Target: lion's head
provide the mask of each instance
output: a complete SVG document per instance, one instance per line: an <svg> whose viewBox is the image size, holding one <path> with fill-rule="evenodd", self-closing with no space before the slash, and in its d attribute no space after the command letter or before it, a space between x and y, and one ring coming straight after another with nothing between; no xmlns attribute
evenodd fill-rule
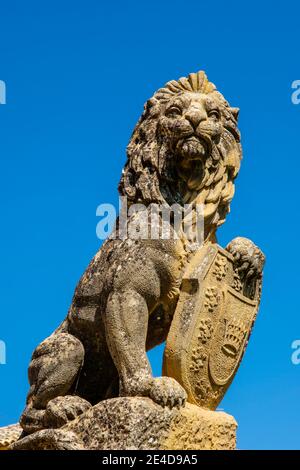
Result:
<svg viewBox="0 0 300 470"><path fill-rule="evenodd" d="M126 196L130 202L179 204L192 203L204 204L205 223L213 227L221 225L224 221L234 194L234 180L239 171L241 156L240 135L237 127L238 109L230 107L222 95L207 78L204 72L200 71L178 80L169 82L155 93L153 97L145 104L144 111L134 131L127 149L128 157L119 186L120 195Z"/></svg>

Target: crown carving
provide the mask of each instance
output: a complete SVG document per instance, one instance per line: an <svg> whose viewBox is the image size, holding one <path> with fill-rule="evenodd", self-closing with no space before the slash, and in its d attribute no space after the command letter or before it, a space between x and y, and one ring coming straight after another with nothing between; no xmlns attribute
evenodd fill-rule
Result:
<svg viewBox="0 0 300 470"><path fill-rule="evenodd" d="M239 352L246 334L247 332L247 327L245 323L240 320L234 319L226 322L226 327L224 341L222 348L227 354L234 357Z"/></svg>

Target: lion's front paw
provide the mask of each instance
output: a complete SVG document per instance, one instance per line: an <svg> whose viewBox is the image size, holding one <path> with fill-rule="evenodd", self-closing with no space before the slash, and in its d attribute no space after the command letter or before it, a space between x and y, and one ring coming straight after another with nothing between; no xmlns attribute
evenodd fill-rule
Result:
<svg viewBox="0 0 300 470"><path fill-rule="evenodd" d="M261 276L263 268L265 261L265 257L261 250L250 240L246 238L241 237L237 237L229 243L229 244L226 248L233 256L236 269L239 274L241 279L248 279Z"/></svg>
<svg viewBox="0 0 300 470"><path fill-rule="evenodd" d="M167 377L154 378L151 386L149 395L151 399L162 406L167 406L171 408L175 407L175 406L179 408L184 405L187 398L187 394L183 388L174 378Z"/></svg>
<svg viewBox="0 0 300 470"><path fill-rule="evenodd" d="M44 425L48 428L58 428L64 425L86 411L91 407L91 404L85 400L77 396L61 396L55 398L48 402L45 413L44 421Z"/></svg>

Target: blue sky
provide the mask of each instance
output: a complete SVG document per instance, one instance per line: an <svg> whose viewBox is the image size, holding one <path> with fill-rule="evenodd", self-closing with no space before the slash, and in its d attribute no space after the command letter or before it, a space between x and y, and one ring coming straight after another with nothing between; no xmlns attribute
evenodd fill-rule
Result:
<svg viewBox="0 0 300 470"><path fill-rule="evenodd" d="M203 68L232 105L241 107L240 120L244 157L230 216L219 232L219 241L223 246L237 235L250 237L263 249L267 256L262 303L258 319L243 362L221 406L239 421L238 447L242 449L300 449L299 425L300 365L293 365L291 343L300 337L299 252L299 189L300 105L291 104L292 82L300 78L299 57L299 2L286 2L280 7L274 2L206 2L191 0L187 3L175 0L141 2L59 1L12 1L0 3L0 78L7 84L7 105L0 105L0 166L1 216L0 275L1 305L0 340L5 341L7 350L7 365L0 365L0 426L15 422L22 410L27 390L27 367L33 348L54 330L66 314L76 283L99 246L96 236L96 207L102 202L117 203L116 188L125 159L125 147L146 99L167 81ZM154 372L160 374L161 349L150 354Z"/></svg>

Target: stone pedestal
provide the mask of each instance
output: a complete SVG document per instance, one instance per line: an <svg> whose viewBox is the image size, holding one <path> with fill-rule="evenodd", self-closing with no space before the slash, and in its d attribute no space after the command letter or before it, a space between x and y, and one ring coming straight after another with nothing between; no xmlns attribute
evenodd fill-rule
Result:
<svg viewBox="0 0 300 470"><path fill-rule="evenodd" d="M22 429L19 424L14 424L5 427L1 427L0 430L0 451L4 450L8 450L9 447L11 443L15 442L20 437L22 433Z"/></svg>
<svg viewBox="0 0 300 470"><path fill-rule="evenodd" d="M187 403L184 408L176 409L163 408L147 398L135 397L122 397L101 402L62 428L39 431L18 441L10 447L14 450L35 450L49 449L58 450L84 449L91 450L210 450L214 449L233 450L236 446L236 432L237 424L233 417L225 413L206 410L194 405Z"/></svg>

